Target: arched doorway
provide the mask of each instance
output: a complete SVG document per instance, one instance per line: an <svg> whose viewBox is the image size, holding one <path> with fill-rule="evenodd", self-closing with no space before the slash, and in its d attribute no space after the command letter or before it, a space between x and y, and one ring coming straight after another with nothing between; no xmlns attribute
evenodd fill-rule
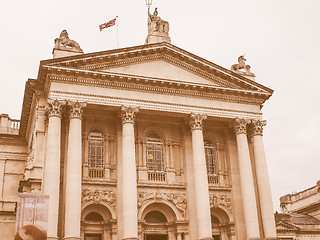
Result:
<svg viewBox="0 0 320 240"><path fill-rule="evenodd" d="M111 240L112 238L112 231L113 223L112 216L108 208L100 204L93 204L88 206L82 211L81 228L81 239L88 240Z"/></svg>
<svg viewBox="0 0 320 240"><path fill-rule="evenodd" d="M168 240L167 219L165 215L159 211L154 210L149 212L148 212L144 218L145 222L144 240Z"/></svg>
<svg viewBox="0 0 320 240"><path fill-rule="evenodd" d="M224 210L219 207L215 207L211 208L211 214L212 232L212 236L214 240L229 240L234 233L234 223L230 222L230 220L229 216Z"/></svg>

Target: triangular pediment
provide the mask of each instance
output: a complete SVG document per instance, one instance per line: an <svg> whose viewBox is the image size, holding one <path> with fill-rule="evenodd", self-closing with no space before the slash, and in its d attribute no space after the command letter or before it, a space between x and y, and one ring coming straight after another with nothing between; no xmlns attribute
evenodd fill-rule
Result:
<svg viewBox="0 0 320 240"><path fill-rule="evenodd" d="M144 76L148 77L166 79L179 81L180 80L186 82L203 84L207 84L221 87L222 83L218 83L211 79L206 78L198 75L193 72L194 71L189 71L181 67L175 65L167 61L159 59L161 60L157 60L145 62L116 67L111 67L103 69L102 71L139 76Z"/></svg>
<svg viewBox="0 0 320 240"><path fill-rule="evenodd" d="M276 228L277 230L288 231L295 231L300 229L296 226L290 223L282 221L281 221L276 224Z"/></svg>
<svg viewBox="0 0 320 240"><path fill-rule="evenodd" d="M158 81L170 83L174 83L178 86L179 82L185 86L189 84L194 86L198 85L199 89L207 88L216 88L225 91L236 91L252 95L257 94L267 99L272 95L272 90L251 80L245 78L217 65L188 52L168 43L162 43L160 44L151 44L122 49L113 50L89 54L85 54L57 59L43 61L42 65L52 68L58 68L68 72L72 71L85 72L87 76L91 74L96 76L100 74L114 74L121 77L136 78L149 78L154 82Z"/></svg>

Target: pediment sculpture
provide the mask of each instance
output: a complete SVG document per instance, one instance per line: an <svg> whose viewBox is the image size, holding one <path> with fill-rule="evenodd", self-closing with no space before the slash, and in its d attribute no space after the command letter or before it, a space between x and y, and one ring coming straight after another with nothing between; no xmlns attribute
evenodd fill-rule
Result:
<svg viewBox="0 0 320 240"><path fill-rule="evenodd" d="M245 63L246 59L243 54L239 57L238 58L238 64L233 64L231 67L231 71L232 71L239 74L244 75L250 76L254 77L255 76L250 70L251 66ZM240 71L243 69L245 71Z"/></svg>
<svg viewBox="0 0 320 240"><path fill-rule="evenodd" d="M69 37L68 32L65 30L63 30L60 35L59 38L54 39L55 45L54 49L63 50L65 50L77 52L82 52L83 54L83 50L79 47L81 46L74 40L71 40Z"/></svg>

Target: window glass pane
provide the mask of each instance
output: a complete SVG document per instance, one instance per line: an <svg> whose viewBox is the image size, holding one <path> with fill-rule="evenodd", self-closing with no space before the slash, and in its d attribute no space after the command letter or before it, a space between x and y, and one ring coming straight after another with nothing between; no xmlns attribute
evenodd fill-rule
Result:
<svg viewBox="0 0 320 240"><path fill-rule="evenodd" d="M89 138L89 160L88 158L89 167L103 167L103 136L102 132L98 129L94 129L90 131Z"/></svg>
<svg viewBox="0 0 320 240"><path fill-rule="evenodd" d="M158 133L154 132L151 132L147 134L147 144L146 148L147 154L146 153L147 161L147 166L149 170L156 171L164 171L163 144L161 137Z"/></svg>
<svg viewBox="0 0 320 240"><path fill-rule="evenodd" d="M207 173L210 174L216 174L216 166L215 151L214 147L212 143L213 142L208 139L206 138L205 140L204 138L205 155L206 159Z"/></svg>

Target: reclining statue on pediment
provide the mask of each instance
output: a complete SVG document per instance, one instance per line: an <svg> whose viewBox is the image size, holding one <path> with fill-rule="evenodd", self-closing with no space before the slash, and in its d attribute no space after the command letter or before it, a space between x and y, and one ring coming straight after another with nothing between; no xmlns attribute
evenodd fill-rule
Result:
<svg viewBox="0 0 320 240"><path fill-rule="evenodd" d="M238 64L233 64L231 67L231 71L238 73L245 73L250 76L254 76L254 75L250 70L251 66L250 65L246 65L245 61L247 60L245 59L244 55L241 55L238 59ZM246 72L239 71L242 69L246 70L244 71Z"/></svg>
<svg viewBox="0 0 320 240"><path fill-rule="evenodd" d="M57 37L54 42L55 42L55 49L65 50L69 50L79 52L83 52L83 50L81 49L79 44L75 41L70 39L66 30L63 30L60 35L58 39Z"/></svg>

